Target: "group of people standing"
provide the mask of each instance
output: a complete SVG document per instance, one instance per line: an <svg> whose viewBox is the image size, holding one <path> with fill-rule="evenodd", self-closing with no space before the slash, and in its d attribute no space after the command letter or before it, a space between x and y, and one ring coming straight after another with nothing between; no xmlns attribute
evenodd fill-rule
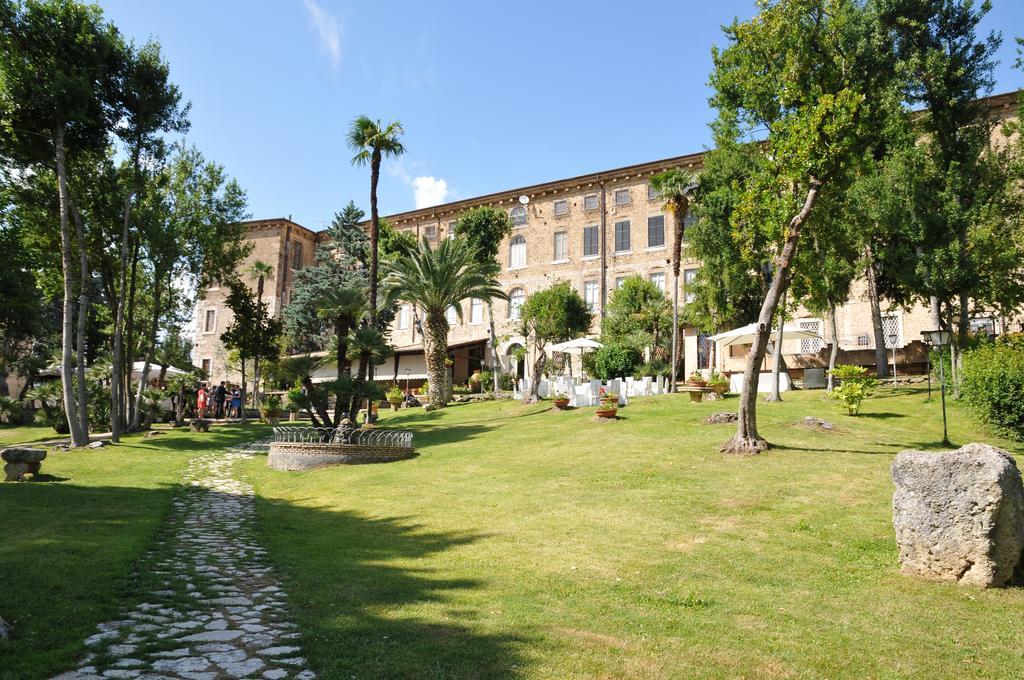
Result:
<svg viewBox="0 0 1024 680"><path fill-rule="evenodd" d="M204 383L198 388L196 403L198 418L205 418L209 411L209 416L216 419L231 418L240 418L242 414L241 388L237 385L229 385L222 381L216 386L211 388Z"/></svg>

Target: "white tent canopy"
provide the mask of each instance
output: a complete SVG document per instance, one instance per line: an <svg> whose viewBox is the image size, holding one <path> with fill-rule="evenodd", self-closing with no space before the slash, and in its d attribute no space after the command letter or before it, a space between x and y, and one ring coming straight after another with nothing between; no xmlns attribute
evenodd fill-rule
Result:
<svg viewBox="0 0 1024 680"><path fill-rule="evenodd" d="M745 345L754 343L757 327L756 322L742 327L712 336L711 340L724 346ZM784 325L782 331L782 340L822 339L818 334L792 325ZM775 340L778 335L778 328L773 328L770 333L770 339Z"/></svg>
<svg viewBox="0 0 1024 680"><path fill-rule="evenodd" d="M132 377L136 379L141 379L142 374L145 365L145 361L137 361L133 363ZM154 380L160 376L161 366L156 363L150 363L150 367L148 377L149 380ZM169 377L186 374L188 372L172 366L168 366L165 376Z"/></svg>
<svg viewBox="0 0 1024 680"><path fill-rule="evenodd" d="M567 353L577 351L582 352L586 350L598 349L603 347L602 343L583 337L551 345L549 349L554 352Z"/></svg>

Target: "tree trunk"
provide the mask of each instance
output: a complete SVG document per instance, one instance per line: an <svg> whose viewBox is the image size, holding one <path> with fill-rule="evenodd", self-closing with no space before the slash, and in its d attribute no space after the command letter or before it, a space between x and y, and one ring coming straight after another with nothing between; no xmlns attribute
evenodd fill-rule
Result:
<svg viewBox="0 0 1024 680"><path fill-rule="evenodd" d="M124 426L123 400L124 394L123 336L125 319L125 294L127 286L128 253L130 237L130 223L132 203L138 180L140 148L136 143L133 153L132 167L133 171L132 180L126 195L122 212L122 234L119 252L117 294L114 298L115 307L112 349L111 414L112 442L118 442Z"/></svg>
<svg viewBox="0 0 1024 680"><path fill-rule="evenodd" d="M838 353L838 335L836 315L836 304L831 302L829 316L829 322L831 337L831 341L827 381L827 391L832 392L834 385L834 379L832 373L835 369Z"/></svg>
<svg viewBox="0 0 1024 680"><path fill-rule="evenodd" d="M133 244L133 249L131 270L124 336L124 356L123 369L125 373L120 394L119 414L123 432L126 423L130 423L134 417L134 401L130 400L135 350L134 344L135 326L135 309L137 286L137 269L139 258L139 242L137 238Z"/></svg>
<svg viewBox="0 0 1024 680"><path fill-rule="evenodd" d="M539 386L542 374L546 361L546 354L539 338L537 340L537 354L532 371L529 390L524 391L523 404L531 404L536 403L539 399Z"/></svg>
<svg viewBox="0 0 1024 680"><path fill-rule="evenodd" d="M424 320L424 347L428 378L428 396L430 408L442 408L446 407L447 383L447 369L445 362L447 355L447 346L448 324L443 312L426 312Z"/></svg>
<svg viewBox="0 0 1024 680"><path fill-rule="evenodd" d="M489 299L488 304L489 329L491 348L491 358L492 388L493 392L497 393L499 389L499 378L501 369L497 349L497 341L494 318L493 304ZM483 385L480 389L483 390Z"/></svg>
<svg viewBox="0 0 1024 680"><path fill-rule="evenodd" d="M375 148L372 153L371 164L371 189L370 196L371 212L370 235L369 308L369 326L377 328L378 264L379 230L379 218L377 198L377 191L381 161L381 152L379 148ZM367 370L367 378L371 383L374 379L375 367L372 360ZM373 423L372 412L368 411L366 422Z"/></svg>
<svg viewBox="0 0 1024 680"><path fill-rule="evenodd" d="M686 213L689 201L685 196L677 196L673 202L673 225L674 229L673 238L672 266L673 274L673 329L670 380L669 388L670 392L675 392L678 373L679 345L680 345L678 315L679 305L678 307L679 278L681 262L681 251L684 234Z"/></svg>
<svg viewBox="0 0 1024 680"><path fill-rule="evenodd" d="M880 305L880 298L877 287L877 275L871 247L869 243L865 248L865 255L867 263L865 268L868 298L871 313L875 350L876 375L880 378L888 377L888 368L885 337Z"/></svg>
<svg viewBox="0 0 1024 680"><path fill-rule="evenodd" d="M759 371L767 345L773 320L780 301L788 285L790 271L799 241L800 229L813 209L821 188L821 183L812 177L802 210L790 220L787 237L782 250L776 260L775 273L760 312L753 346L748 354L744 374L744 384L740 399L736 435L721 447L722 453L755 454L768 448L768 442L759 435L756 426L756 405Z"/></svg>
<svg viewBox="0 0 1024 680"><path fill-rule="evenodd" d="M771 402L782 402L780 391L780 377L782 362L782 347L784 330L785 308L785 302L786 294L783 292L779 307L778 320L779 326L776 334L775 349L773 355L773 359L771 381L771 391L766 401Z"/></svg>
<svg viewBox="0 0 1024 680"><path fill-rule="evenodd" d="M241 381L240 398L239 417L241 424L247 424L246 399L247 393L246 370L246 360L244 355L240 355L240 363Z"/></svg>
<svg viewBox="0 0 1024 680"><path fill-rule="evenodd" d="M78 412L78 405L74 391L72 372L74 333L74 300L71 252L72 248L69 221L69 199L65 164L64 131L62 126L57 128L55 138L59 201L63 288L62 353L62 368L61 373L62 393L72 446L85 446L88 442L88 436L82 430Z"/></svg>
<svg viewBox="0 0 1024 680"><path fill-rule="evenodd" d="M88 262L88 247L86 240L84 224L75 203L69 199L69 206L76 229L76 239L78 243L80 266L79 305L77 323L77 358L76 367L78 411L80 426L87 442L89 437L88 404L88 397L85 373L85 369L87 354L87 325L90 301L88 287L89 289L90 273Z"/></svg>
<svg viewBox="0 0 1024 680"><path fill-rule="evenodd" d="M154 357L160 314L160 304L163 280L160 272L154 272L154 290L153 311L146 355L136 394L131 428L134 432L140 427L142 412L142 402L148 379L149 372Z"/></svg>
<svg viewBox="0 0 1024 680"><path fill-rule="evenodd" d="M302 383L310 400L310 414L312 423L314 427L331 426L331 421L326 409L326 404L322 401L315 401L313 397L315 389L309 374L302 378ZM320 422L317 421L317 415L320 418Z"/></svg>

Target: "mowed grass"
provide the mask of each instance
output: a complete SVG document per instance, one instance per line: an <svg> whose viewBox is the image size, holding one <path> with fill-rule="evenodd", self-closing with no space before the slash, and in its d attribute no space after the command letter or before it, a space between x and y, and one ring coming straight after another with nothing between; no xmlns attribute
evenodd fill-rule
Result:
<svg viewBox="0 0 1024 680"><path fill-rule="evenodd" d="M278 565L315 668L324 678L1018 678L1024 676L1024 589L983 591L901 577L891 521L891 459L904 448L936 448L942 433L938 400L925 404L923 389L884 389L853 419L819 392L788 393L782 403L759 405L760 429L776 447L760 457L725 457L716 450L735 426L702 424L710 412L736 410L736 399L692 406L684 394L635 400L614 424L593 423L593 409L553 413L549 403L532 406L509 402L454 406L441 412L406 411L385 417L385 426L413 429L419 458L386 465L333 467L305 473L271 472L258 457L244 471L257 488L262 535ZM950 435L953 442L987 441L1021 453L1021 447L994 437L965 412L952 409ZM837 425L835 432L817 432L795 424L806 415L824 417Z"/></svg>
<svg viewBox="0 0 1024 680"><path fill-rule="evenodd" d="M81 640L95 632L96 623L115 618L119 610L138 595L132 588L131 572L156 535L170 507L171 496L190 457L260 436L264 428L227 426L203 435L177 431L147 440L136 434L125 438L121 444L95 450L50 453L42 467L40 482L0 484L0 616L15 626L15 639L0 643L0 678L46 678L70 667L85 650Z"/></svg>
<svg viewBox="0 0 1024 680"><path fill-rule="evenodd" d="M48 426L26 425L13 426L7 425L0 425L0 448L18 444L66 439L68 435L59 435L53 428Z"/></svg>

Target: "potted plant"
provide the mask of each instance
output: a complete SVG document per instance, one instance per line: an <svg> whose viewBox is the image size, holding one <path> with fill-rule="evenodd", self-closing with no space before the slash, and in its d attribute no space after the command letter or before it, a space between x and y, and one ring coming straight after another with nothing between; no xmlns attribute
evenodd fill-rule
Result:
<svg viewBox="0 0 1024 680"><path fill-rule="evenodd" d="M391 406L393 411L397 411L404 400L404 395L400 388L396 385L393 385L386 393L386 399Z"/></svg>
<svg viewBox="0 0 1024 680"><path fill-rule="evenodd" d="M713 370L707 382L707 386L711 387L717 394L721 395L728 391L729 383L726 377L714 370Z"/></svg>
<svg viewBox="0 0 1024 680"><path fill-rule="evenodd" d="M556 391L554 395L553 402L556 408L560 410L564 410L567 409L570 401L568 395L562 392L558 392Z"/></svg>
<svg viewBox="0 0 1024 680"><path fill-rule="evenodd" d="M616 416L618 405L619 396L617 393L606 391L604 387L600 389L600 397L601 401L597 411L598 416L604 418L611 418Z"/></svg>
<svg viewBox="0 0 1024 680"><path fill-rule="evenodd" d="M261 415L264 421L272 425L277 425L281 414L281 396L273 394L266 397L260 409Z"/></svg>
<svg viewBox="0 0 1024 680"><path fill-rule="evenodd" d="M695 370L695 371L691 373L687 380L687 385L694 387L705 387L707 383L702 375L699 370Z"/></svg>
<svg viewBox="0 0 1024 680"><path fill-rule="evenodd" d="M476 369L471 375L468 380L468 385L471 392L475 393L480 391L481 382L482 382L480 369Z"/></svg>

